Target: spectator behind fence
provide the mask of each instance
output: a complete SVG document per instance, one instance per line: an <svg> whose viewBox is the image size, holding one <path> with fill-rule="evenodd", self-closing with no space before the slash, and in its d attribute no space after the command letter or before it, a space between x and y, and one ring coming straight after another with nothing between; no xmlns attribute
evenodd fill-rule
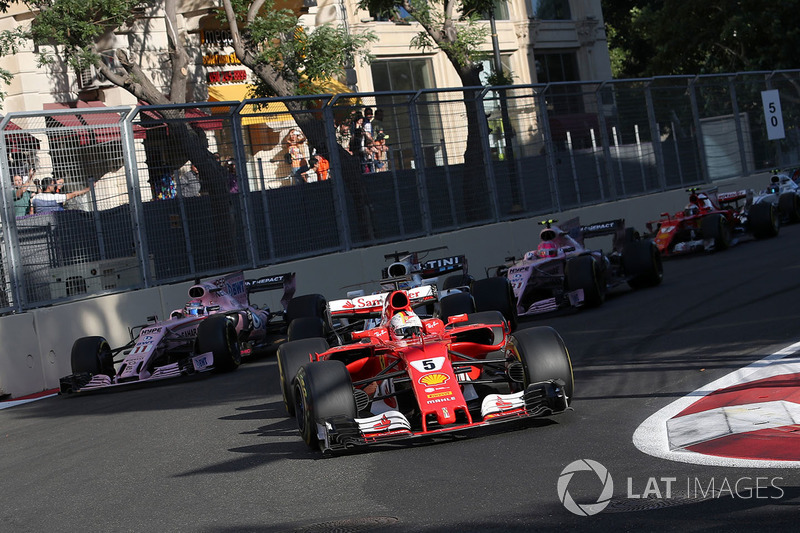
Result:
<svg viewBox="0 0 800 533"><path fill-rule="evenodd" d="M199 173L197 167L191 163L189 169L182 168L180 172L179 178L180 192L183 197L194 197L200 195L201 185L199 178Z"/></svg>
<svg viewBox="0 0 800 533"><path fill-rule="evenodd" d="M297 129L293 128L286 137L287 151L287 160L291 165L291 169L293 179L296 184L304 181L302 174L308 170L308 163L306 159L305 136Z"/></svg>
<svg viewBox="0 0 800 533"><path fill-rule="evenodd" d="M352 153L350 149L350 144L352 136L351 127L351 123L349 120L345 120L338 126L337 131L337 141L340 146L345 149L348 153Z"/></svg>
<svg viewBox="0 0 800 533"><path fill-rule="evenodd" d="M55 193L55 180L51 177L44 177L41 181L42 192L36 194L32 201L34 214L64 210L63 204L67 201L90 192L90 186L78 191L66 193Z"/></svg>
<svg viewBox="0 0 800 533"><path fill-rule="evenodd" d="M373 155L375 172L382 172L388 170L388 153L389 149L386 145L386 140L389 136L382 132L376 134L373 144Z"/></svg>
<svg viewBox="0 0 800 533"><path fill-rule="evenodd" d="M229 158L226 162L225 166L227 170L228 174L228 184L230 193L239 193L239 188L238 179L235 160L233 158Z"/></svg>
<svg viewBox="0 0 800 533"><path fill-rule="evenodd" d="M25 183L22 176L18 174L13 175L14 195L14 200L15 216L18 217L24 216L32 213L32 205L31 207L32 194L30 190L28 190L28 184Z"/></svg>
<svg viewBox="0 0 800 533"><path fill-rule="evenodd" d="M385 128L383 123L384 113L382 109L375 109L374 116L371 122L372 134L377 138L378 134L385 131Z"/></svg>
<svg viewBox="0 0 800 533"><path fill-rule="evenodd" d="M316 181L326 181L329 177L329 173L330 165L329 160L318 154L313 156L309 159L310 169L305 175L305 182L315 181L309 178L308 174L312 172L316 175Z"/></svg>

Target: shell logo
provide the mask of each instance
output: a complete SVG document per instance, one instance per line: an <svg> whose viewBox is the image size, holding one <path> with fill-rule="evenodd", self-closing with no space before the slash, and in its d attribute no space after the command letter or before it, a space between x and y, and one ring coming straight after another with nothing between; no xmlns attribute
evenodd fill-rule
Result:
<svg viewBox="0 0 800 533"><path fill-rule="evenodd" d="M447 375L442 373L433 373L422 376L419 380L419 384L430 386L434 385L438 385L446 383L451 378Z"/></svg>

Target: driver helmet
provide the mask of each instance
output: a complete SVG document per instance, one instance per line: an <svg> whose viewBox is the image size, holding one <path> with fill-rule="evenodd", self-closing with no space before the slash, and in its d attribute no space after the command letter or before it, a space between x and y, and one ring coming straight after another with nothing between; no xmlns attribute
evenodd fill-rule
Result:
<svg viewBox="0 0 800 533"><path fill-rule="evenodd" d="M201 300L191 300L186 304L185 309L185 315L200 316L205 314L205 308L203 305Z"/></svg>
<svg viewBox="0 0 800 533"><path fill-rule="evenodd" d="M389 334L394 340L407 339L413 336L422 334L422 323L419 317L414 313L410 311L400 311L391 318L388 326Z"/></svg>
<svg viewBox="0 0 800 533"><path fill-rule="evenodd" d="M687 216L694 216L699 214L699 207L695 204L691 203L686 206L684 213Z"/></svg>
<svg viewBox="0 0 800 533"><path fill-rule="evenodd" d="M556 237L556 231L551 228L546 228L540 231L540 239L543 241L551 241L555 239Z"/></svg>
<svg viewBox="0 0 800 533"><path fill-rule="evenodd" d="M558 246L554 242L550 241L545 241L540 243L537 249L538 255L543 258L548 257L554 257L558 255Z"/></svg>

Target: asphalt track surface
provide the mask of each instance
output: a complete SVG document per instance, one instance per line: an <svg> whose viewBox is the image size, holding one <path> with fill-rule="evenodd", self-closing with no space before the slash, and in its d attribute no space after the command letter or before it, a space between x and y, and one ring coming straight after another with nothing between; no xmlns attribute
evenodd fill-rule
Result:
<svg viewBox="0 0 800 533"><path fill-rule="evenodd" d="M666 261L664 284L654 289L615 292L601 308L543 320L525 321L520 327L551 325L561 333L572 355L576 387L574 411L552 418L492 428L431 443L388 446L328 459L306 449L296 431L295 422L284 417L274 355L264 356L233 373L134 390L74 398L54 397L0 411L0 531L196 531L200 532L289 531L548 531L552 530L703 531L795 530L800 512L800 472L793 468L734 468L681 463L649 456L632 445L633 432L653 413L694 390L800 340L800 226L788 226L777 239L744 242L725 252ZM604 465L614 482L613 496L603 511L590 517L571 514L560 501L556 485L564 468L582 458ZM591 472L577 472L568 485L570 497L580 504L593 504L601 496L602 482Z"/></svg>

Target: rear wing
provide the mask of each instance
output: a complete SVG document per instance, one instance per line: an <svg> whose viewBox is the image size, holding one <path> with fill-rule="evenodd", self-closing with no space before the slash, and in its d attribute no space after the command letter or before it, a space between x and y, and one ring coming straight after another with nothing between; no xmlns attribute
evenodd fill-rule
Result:
<svg viewBox="0 0 800 533"><path fill-rule="evenodd" d="M737 191L728 192L722 193L717 193L717 198L720 205L738 202L740 200L744 200L748 204L752 203L753 195L753 190L739 190Z"/></svg>
<svg viewBox="0 0 800 533"><path fill-rule="evenodd" d="M417 256L421 253L442 249L446 247L440 247L411 253L407 252L398 252L384 255L385 259L394 259L393 263L383 269L381 274L382 280L389 280L416 275L423 279L430 279L440 275L458 271L467 272L467 261L465 255L459 255L424 261L419 261Z"/></svg>
<svg viewBox="0 0 800 533"><path fill-rule="evenodd" d="M352 298L329 301L328 304L329 311L332 318L373 318L380 317L384 307L385 300L391 291L381 293L356 297ZM407 291L410 302L412 307L416 307L429 302L433 302L437 300L437 294L436 287L432 285L424 285Z"/></svg>
<svg viewBox="0 0 800 533"><path fill-rule="evenodd" d="M589 238L607 235L614 235L618 233L624 233L625 229L625 219L618 219L586 225L580 227L580 233L583 238Z"/></svg>
<svg viewBox="0 0 800 533"><path fill-rule="evenodd" d="M257 279L244 281L247 294L279 289L283 288L284 293L280 300L284 310L287 308L289 300L291 300L296 291L296 287L295 272L262 277Z"/></svg>

